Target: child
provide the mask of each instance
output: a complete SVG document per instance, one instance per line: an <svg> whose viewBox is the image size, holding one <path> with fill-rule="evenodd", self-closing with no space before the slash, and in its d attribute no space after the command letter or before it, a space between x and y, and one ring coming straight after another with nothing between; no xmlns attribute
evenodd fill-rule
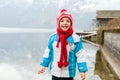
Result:
<svg viewBox="0 0 120 80"><path fill-rule="evenodd" d="M81 39L75 34L73 34L73 20L72 16L69 12L68 13L66 9L62 9L58 17L57 18L57 30L56 28L57 33L51 36L49 40L48 45L43 56L43 59L41 63L39 64L43 67L39 69L38 74L42 73L46 70L44 69L49 66L50 63L50 67L52 78L52 80L73 80L74 77L76 72L76 64L77 62L79 72L80 72L81 79L84 80L85 80L85 72L88 70L87 67L85 60L85 56L84 56L85 54L83 48Z"/></svg>

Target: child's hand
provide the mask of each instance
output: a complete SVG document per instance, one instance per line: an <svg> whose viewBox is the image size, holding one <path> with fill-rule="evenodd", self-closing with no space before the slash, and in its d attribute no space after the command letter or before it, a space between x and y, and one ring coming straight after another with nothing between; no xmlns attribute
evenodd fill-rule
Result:
<svg viewBox="0 0 120 80"><path fill-rule="evenodd" d="M45 72L45 67L41 67L38 71L38 74Z"/></svg>
<svg viewBox="0 0 120 80"><path fill-rule="evenodd" d="M81 74L80 72L81 80L85 80L85 73L83 71Z"/></svg>

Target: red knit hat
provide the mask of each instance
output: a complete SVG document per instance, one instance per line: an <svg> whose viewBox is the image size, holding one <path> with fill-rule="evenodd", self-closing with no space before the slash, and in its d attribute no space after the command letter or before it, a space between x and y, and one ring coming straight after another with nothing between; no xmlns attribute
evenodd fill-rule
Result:
<svg viewBox="0 0 120 80"><path fill-rule="evenodd" d="M68 17L71 21L71 28L73 25L73 20L72 16L66 9L62 9L60 12L60 13L57 18L57 22L58 26L57 24L58 27L60 23L60 20L64 17Z"/></svg>
<svg viewBox="0 0 120 80"><path fill-rule="evenodd" d="M58 62L58 67L60 68L64 66L65 67L67 67L69 63L68 62L67 48L66 48L68 43L67 40L68 37L72 35L73 31L73 27L72 26L73 24L72 19L73 21L71 14L69 12L68 13L66 9L62 9L60 12L59 16L57 18L57 29L58 39L56 47L59 47L59 42L61 42L61 47L60 56L60 60ZM60 20L63 18L66 17L70 19L71 23L70 27L67 31L63 31L60 27Z"/></svg>

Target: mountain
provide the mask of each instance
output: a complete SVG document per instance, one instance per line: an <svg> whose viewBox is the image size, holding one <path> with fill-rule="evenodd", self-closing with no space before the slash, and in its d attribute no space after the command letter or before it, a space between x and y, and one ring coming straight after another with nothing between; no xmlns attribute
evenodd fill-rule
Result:
<svg viewBox="0 0 120 80"><path fill-rule="evenodd" d="M94 18L95 14L95 12L93 15L93 12L89 13L85 11L83 11L79 9L76 8L78 8L87 2L83 0L84 1L72 0L73 1L65 0L66 1L60 0L61 1L53 0L31 0L23 1L23 0L16 2L18 1L13 0L9 1L5 0L6 1L1 2L0 9L0 27L15 27L34 28L55 28L56 26L56 18L61 8L66 8L73 16L74 20L74 24L75 28L78 28L83 30L86 29L91 29L92 27L91 28L92 19ZM27 2L28 1L30 2Z"/></svg>

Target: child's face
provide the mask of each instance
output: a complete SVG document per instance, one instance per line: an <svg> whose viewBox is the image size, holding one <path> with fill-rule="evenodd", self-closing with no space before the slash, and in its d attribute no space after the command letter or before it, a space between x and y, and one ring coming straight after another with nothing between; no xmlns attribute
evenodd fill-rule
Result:
<svg viewBox="0 0 120 80"><path fill-rule="evenodd" d="M71 26L71 22L69 18L62 18L60 21L60 27L63 31L67 31L70 27Z"/></svg>

